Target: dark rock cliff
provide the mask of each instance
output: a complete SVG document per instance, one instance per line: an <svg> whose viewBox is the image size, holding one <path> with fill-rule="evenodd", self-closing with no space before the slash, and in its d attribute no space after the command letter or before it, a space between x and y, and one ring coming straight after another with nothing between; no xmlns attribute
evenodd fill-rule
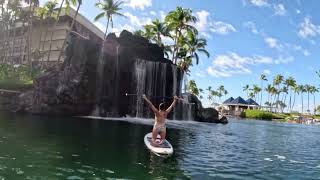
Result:
<svg viewBox="0 0 320 180"><path fill-rule="evenodd" d="M181 95L181 89L183 74L180 69L173 65L171 61L164 58L163 50L156 45L150 43L145 39L134 35L124 30L118 38L113 34L109 34L102 49L100 45L88 40L84 40L73 36L69 45L66 51L66 58L60 69L53 69L44 75L38 78L34 82L34 89L24 93L19 96L18 100L14 103L16 111L28 112L36 114L55 115L84 116L88 115L120 117L128 116L139 117L154 117L149 108L142 100L141 95L145 94L150 97L151 101L156 105L164 102L169 106L172 101L173 95ZM178 119L190 119L208 122L219 122L218 114L214 109L203 109L201 103L195 96L189 95L183 95L187 102L179 102L177 107L169 118ZM185 117L186 113L193 117Z"/></svg>

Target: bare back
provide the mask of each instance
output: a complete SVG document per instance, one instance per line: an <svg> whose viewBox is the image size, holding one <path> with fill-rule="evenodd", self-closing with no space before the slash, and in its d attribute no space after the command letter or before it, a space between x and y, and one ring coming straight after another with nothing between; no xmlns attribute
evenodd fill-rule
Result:
<svg viewBox="0 0 320 180"><path fill-rule="evenodd" d="M165 122L167 118L168 113L165 111L157 111L159 112L155 113L155 123L160 125L165 124Z"/></svg>

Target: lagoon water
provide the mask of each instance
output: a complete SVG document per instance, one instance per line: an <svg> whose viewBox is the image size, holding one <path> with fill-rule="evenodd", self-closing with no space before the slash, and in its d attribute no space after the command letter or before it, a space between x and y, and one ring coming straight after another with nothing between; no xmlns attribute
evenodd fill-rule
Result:
<svg viewBox="0 0 320 180"><path fill-rule="evenodd" d="M42 117L0 113L0 179L67 179L71 180L86 179L205 179L320 179L320 126L313 126L286 124L273 122L246 120L232 120L226 125L201 123L188 121L170 121L168 128L168 139L174 147L174 155L166 158L155 156L144 147L143 136L152 129L150 120L128 119L94 119L72 118Z"/></svg>

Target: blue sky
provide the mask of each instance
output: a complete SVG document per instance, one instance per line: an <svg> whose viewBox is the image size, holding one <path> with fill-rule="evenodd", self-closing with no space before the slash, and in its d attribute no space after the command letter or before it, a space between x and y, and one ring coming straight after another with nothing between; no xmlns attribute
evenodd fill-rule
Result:
<svg viewBox="0 0 320 180"><path fill-rule="evenodd" d="M122 11L128 18L115 17L114 22L115 26L112 31L119 32L123 29L127 29L131 31L139 29L145 24L149 23L156 18L162 19L166 13L174 9L178 6L192 9L195 16L199 17L199 21L196 25L200 32L201 36L208 40L208 47L211 57L201 56L200 64L191 69L192 72L189 79L194 79L200 88L205 89L209 86L216 88L223 84L229 92L229 95L234 97L241 96L246 97L246 93L242 92L242 87L247 84L260 84L259 77L261 73L266 73L269 79L273 78L276 74L280 73L286 76L292 76L296 78L299 84L309 83L318 86L320 79L316 76L315 71L320 69L319 59L320 59L319 45L320 29L320 2L317 0L310 0L306 1L298 0L278 0L276 1L268 0L194 0L125 0L125 4ZM84 3L80 10L82 14L91 20L100 12L94 5L92 0L84 0ZM104 29L106 23L105 19L95 23L99 28Z"/></svg>

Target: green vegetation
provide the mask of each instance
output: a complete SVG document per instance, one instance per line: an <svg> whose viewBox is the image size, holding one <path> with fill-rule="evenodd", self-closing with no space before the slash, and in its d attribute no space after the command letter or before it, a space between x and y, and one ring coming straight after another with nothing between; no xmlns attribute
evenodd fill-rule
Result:
<svg viewBox="0 0 320 180"><path fill-rule="evenodd" d="M123 16L123 17L125 16L118 11L123 10L119 7L124 3L122 2L124 1L103 0L105 1L96 3L96 7L100 8L103 11L97 15L94 20L97 21L103 17L106 17L107 19L107 24L104 36L104 39L106 39L107 34L109 26L109 23L111 23L111 28L113 28L113 16L115 15L119 16Z"/></svg>
<svg viewBox="0 0 320 180"><path fill-rule="evenodd" d="M4 64L0 64L0 89L15 90L21 90L26 89L32 87L33 83L33 77L39 75L43 72L41 71L34 71L36 70L31 71L31 75L30 72L30 66L16 65Z"/></svg>
<svg viewBox="0 0 320 180"><path fill-rule="evenodd" d="M268 82L266 75L262 74L260 78L261 82L261 86L255 85L255 84L251 86L246 84L243 88L243 92L244 90L249 98L253 98L256 102L260 102L261 105L266 105L268 111L278 114L286 112L293 112L293 108L298 101L298 97L300 96L301 104L301 109L300 113L303 114L305 113L305 99L307 96L307 108L306 112L316 114L317 109L310 110L310 96L313 96L313 106L316 107L315 94L319 92L319 89L315 86L308 84L303 84L299 85L296 80L292 77L287 78L280 74L276 75L268 85L264 89L263 82ZM262 98L265 91L267 94L267 101L263 103ZM284 116L277 115L273 116L277 118L281 118ZM317 72L318 76L320 73ZM258 96L260 93L260 97Z"/></svg>
<svg viewBox="0 0 320 180"><path fill-rule="evenodd" d="M30 81L7 80L0 80L0 89L13 90L15 90L16 91L29 89L33 87L33 82L32 80Z"/></svg>
<svg viewBox="0 0 320 180"><path fill-rule="evenodd" d="M134 33L147 39L151 42L158 44L165 52L166 56L171 59L173 63L178 65L186 74L190 72L190 68L193 64L194 59L197 65L199 62L199 53L202 53L208 57L210 56L209 52L206 49L207 43L206 39L200 38L198 31L193 25L199 20L193 15L192 9L186 9L178 6L175 10L168 13L163 21L156 19L150 24L145 25L143 30L139 30ZM171 42L164 41L165 38L171 40Z"/></svg>
<svg viewBox="0 0 320 180"><path fill-rule="evenodd" d="M244 111L241 115L241 117L246 118L255 119L268 120L272 120L273 118L273 114L271 112L256 110L248 110Z"/></svg>

